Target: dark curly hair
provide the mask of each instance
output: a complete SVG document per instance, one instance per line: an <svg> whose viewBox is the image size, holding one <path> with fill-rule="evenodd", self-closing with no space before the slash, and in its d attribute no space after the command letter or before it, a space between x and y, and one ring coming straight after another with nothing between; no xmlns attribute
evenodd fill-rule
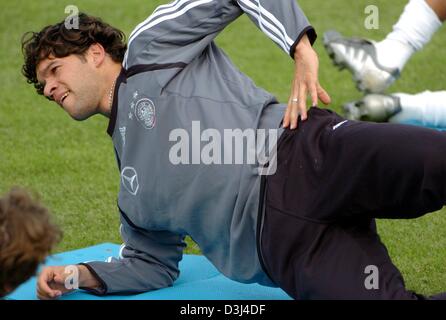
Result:
<svg viewBox="0 0 446 320"><path fill-rule="evenodd" d="M6 294L8 289L14 289L35 274L39 264L43 262L54 246L60 241L62 234L59 228L51 222L50 215L47 209L29 195L24 189L14 188L0 200L0 298Z"/></svg>
<svg viewBox="0 0 446 320"><path fill-rule="evenodd" d="M39 32L28 32L23 35L22 40L22 51L24 56L25 62L22 68L22 73L27 79L28 83L33 84L39 94L43 94L43 88L37 79L36 68L39 63L51 55L60 58L65 57L71 54L76 54L82 56L91 45L97 43L101 44L114 61L121 63L123 59L127 47L125 43L125 36L123 32L105 23L100 19L83 13L79 13L79 28L66 29L65 20L54 25L47 26Z"/></svg>

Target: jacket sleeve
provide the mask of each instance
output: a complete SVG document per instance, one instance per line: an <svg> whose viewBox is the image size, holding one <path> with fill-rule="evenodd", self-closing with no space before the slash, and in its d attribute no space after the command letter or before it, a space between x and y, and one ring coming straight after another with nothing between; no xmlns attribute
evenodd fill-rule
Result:
<svg viewBox="0 0 446 320"><path fill-rule="evenodd" d="M243 12L234 0L177 0L168 4L157 7L153 13L133 30L128 41L128 49L123 64L128 70L131 66L142 64L153 64L188 63L201 53L225 27L240 16Z"/></svg>
<svg viewBox="0 0 446 320"><path fill-rule="evenodd" d="M168 4L157 7L153 13L133 30L128 41L128 49L124 58L123 64L126 69L136 65L145 64L159 64L188 63L201 54L204 50L226 26L238 18L241 14L246 13L259 29L263 32L287 53L294 57L294 51L297 44L304 34L307 33L312 44L316 39L316 32L295 0L177 0Z"/></svg>
<svg viewBox="0 0 446 320"><path fill-rule="evenodd" d="M243 10L262 32L263 32L283 50L293 58L296 47L302 37L307 34L312 45L316 41L317 35L314 28L310 24L306 16L296 1L297 0L236 0L241 9Z"/></svg>
<svg viewBox="0 0 446 320"><path fill-rule="evenodd" d="M184 237L167 231L149 231L138 229L127 224L125 220L121 218L122 223L120 230L124 242L118 259L113 258L108 262L91 262L83 263L96 277L102 285L102 290L93 290L81 288L99 295L119 293L123 294L128 293L136 293L149 291L171 286L179 275L178 263L182 258L183 250L186 245L184 241Z"/></svg>

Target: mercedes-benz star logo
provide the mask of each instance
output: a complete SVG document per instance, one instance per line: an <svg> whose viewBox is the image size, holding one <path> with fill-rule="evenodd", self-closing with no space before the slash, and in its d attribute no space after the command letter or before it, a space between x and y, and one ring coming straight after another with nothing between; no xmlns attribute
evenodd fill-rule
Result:
<svg viewBox="0 0 446 320"><path fill-rule="evenodd" d="M136 195L138 191L139 187L137 173L134 168L130 167L126 167L122 170L121 175L121 177L122 183L128 192L132 194L132 195Z"/></svg>

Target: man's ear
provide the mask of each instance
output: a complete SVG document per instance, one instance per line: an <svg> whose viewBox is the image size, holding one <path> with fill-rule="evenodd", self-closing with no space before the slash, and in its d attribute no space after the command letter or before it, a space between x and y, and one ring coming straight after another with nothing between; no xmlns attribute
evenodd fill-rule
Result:
<svg viewBox="0 0 446 320"><path fill-rule="evenodd" d="M106 56L106 52L102 45L98 43L95 43L90 46L88 50L88 54L92 60L95 66L98 67L102 65L104 61Z"/></svg>

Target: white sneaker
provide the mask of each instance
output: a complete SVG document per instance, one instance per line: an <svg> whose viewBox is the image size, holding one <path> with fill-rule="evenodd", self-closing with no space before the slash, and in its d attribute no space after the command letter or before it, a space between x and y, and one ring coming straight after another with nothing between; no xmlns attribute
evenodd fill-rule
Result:
<svg viewBox="0 0 446 320"><path fill-rule="evenodd" d="M355 120L379 122L386 122L390 118L402 110L399 98L395 96L378 94L368 94L361 100L348 103L343 106L345 117L350 120Z"/></svg>
<svg viewBox="0 0 446 320"><path fill-rule="evenodd" d="M333 63L341 69L348 68L351 72L359 90L370 93L383 93L399 76L401 71L397 68L392 69L382 66L377 60L376 48L373 42L365 39L349 38L342 37L337 31L327 31L324 35L324 45Z"/></svg>

